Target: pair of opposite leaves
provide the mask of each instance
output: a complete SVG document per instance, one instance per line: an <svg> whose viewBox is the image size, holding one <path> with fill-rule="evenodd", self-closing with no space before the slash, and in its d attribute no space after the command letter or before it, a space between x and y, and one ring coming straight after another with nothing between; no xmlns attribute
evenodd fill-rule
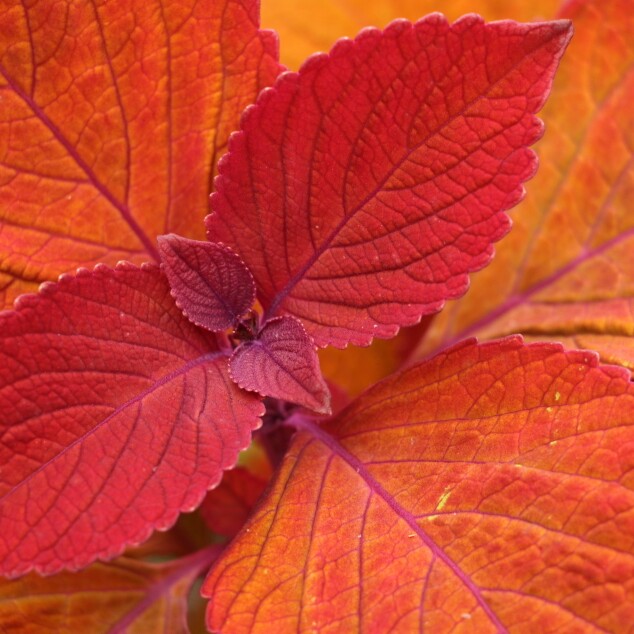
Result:
<svg viewBox="0 0 634 634"><path fill-rule="evenodd" d="M261 395L293 402L323 413L330 413L330 394L320 371L318 358L313 343L298 319L288 315L268 319L260 328L258 317L252 312L246 316L256 300L256 287L252 275L238 255L222 244L189 240L173 234L158 239L163 266L177 304L187 318L195 324L212 332L222 332L232 327L237 346L230 359L229 373L233 381L243 389L257 392Z"/></svg>
<svg viewBox="0 0 634 634"><path fill-rule="evenodd" d="M192 319L215 330L235 325L252 303L254 279L265 322L234 353L231 372L241 386L325 410L327 398L308 335L319 347L369 343L373 337L388 337L466 291L469 273L488 263L493 245L511 226L504 211L520 201L523 182L535 172L536 158L528 148L543 131L534 114L543 104L571 31L567 22L520 25L508 22L486 25L473 15L450 25L437 15L413 24L397 22L383 32L370 30L309 61L298 74L283 74L246 114L223 162L207 225L210 238L230 247L204 247L206 255L185 273L192 285L173 281L173 290ZM3 319L5 389L0 395L8 420L0 540L3 571L12 574L80 567L99 557L112 557L126 544L144 539L152 529L170 527L179 511L192 510L247 443L261 409L259 401L225 382L226 359L217 344L183 319L165 297L165 280L155 269L126 266L80 273L25 299ZM200 246L165 237L163 246L167 272L174 279ZM197 317L196 268L208 267L220 313ZM145 357L130 367L129 353L142 347ZM277 375L269 372L273 358L282 370ZM227 275L228 284L219 284L214 275Z"/></svg>

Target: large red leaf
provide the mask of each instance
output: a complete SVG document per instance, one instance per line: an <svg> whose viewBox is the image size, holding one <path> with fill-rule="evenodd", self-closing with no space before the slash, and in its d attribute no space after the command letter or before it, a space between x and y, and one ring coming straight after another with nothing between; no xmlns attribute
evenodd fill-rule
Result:
<svg viewBox="0 0 634 634"><path fill-rule="evenodd" d="M366 0L304 0L266 0L261 7L262 25L275 30L279 35L281 61L294 71L309 55L319 51L328 51L339 37L354 35L367 26L382 27L397 18L416 20L421 16L439 10L451 21L469 12L476 12L487 20L512 19L521 21L553 19L562 0L441 0L377 0L370 2ZM325 376L355 395L400 367L404 358L409 357L424 329L416 331L405 330L397 338L389 340L377 340L368 348L348 347L343 353L331 347L320 351L321 368Z"/></svg>
<svg viewBox="0 0 634 634"><path fill-rule="evenodd" d="M557 63L572 32L568 22L521 25L509 22L486 24L470 15L450 26L440 15L433 15L413 25L399 20L384 31L366 30L353 42L342 40L329 55L314 56L298 73L286 73L243 117L241 132L231 138L230 153L221 163L212 208L216 212L207 219L209 239L227 243L242 256L255 278L266 318L285 311L300 318L319 346L369 343L373 337L392 337L400 326L416 323L422 315L438 311L446 299L461 296L467 288L469 272L484 267L492 256L492 244L506 233L510 223L503 211L517 203L524 193L521 183L534 173L537 159L527 147L541 135L542 126L534 114L544 103Z"/></svg>
<svg viewBox="0 0 634 634"><path fill-rule="evenodd" d="M438 316L425 343L423 354L471 335L490 338L520 332L536 339L558 339L573 347L597 349L604 361L634 368L634 143L634 7L631 0L577 0L566 3L562 16L574 20L575 36L554 84L552 95L543 113L548 132L538 146L542 168L528 187L529 195L517 214L513 232L499 247L492 266L475 276L469 293Z"/></svg>
<svg viewBox="0 0 634 634"><path fill-rule="evenodd" d="M145 633L188 634L187 619L187 596L193 582L217 555L220 549L214 546L184 558L161 564L150 564L123 557L109 564L98 563L79 573L65 573L45 578L32 574L19 580L0 580L0 629L3 633L38 634L124 634Z"/></svg>
<svg viewBox="0 0 634 634"><path fill-rule="evenodd" d="M263 409L259 399L238 389L229 377L225 354L216 351L214 336L197 329L183 316L171 297L166 279L154 265L139 269L126 263L115 271L100 264L94 272L80 271L76 277L64 276L58 284L46 284L39 294L21 297L15 311L0 314L0 573L16 576L32 569L50 574L62 568L77 569L96 559L114 557L127 545L145 540L154 529L167 529L181 512L196 508L207 490L219 482L223 469L234 465L239 451L248 445Z"/></svg>
<svg viewBox="0 0 634 634"><path fill-rule="evenodd" d="M322 427L297 419L298 432L265 501L213 569L203 588L209 598L208 625L213 631L250 632L455 632L483 634L490 632L630 632L634 619L634 390L627 370L598 364L592 352L567 352L552 344L524 345L518 337L481 345L468 342L425 363L393 376L362 396L337 418Z"/></svg>
<svg viewBox="0 0 634 634"><path fill-rule="evenodd" d="M200 238L214 166L245 106L253 101L260 88L271 83L278 71L276 43L272 33L259 31L258 0L152 0L72 2L5 0L0 8L0 277L0 308L10 305L16 296L79 266L125 259L140 262L155 256L154 237L169 231Z"/></svg>

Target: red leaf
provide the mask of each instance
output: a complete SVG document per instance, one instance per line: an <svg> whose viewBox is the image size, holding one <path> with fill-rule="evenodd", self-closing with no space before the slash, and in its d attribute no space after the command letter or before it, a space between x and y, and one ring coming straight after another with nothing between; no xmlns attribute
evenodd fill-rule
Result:
<svg viewBox="0 0 634 634"><path fill-rule="evenodd" d="M208 493L200 508L201 515L211 530L220 535L232 538L244 525L254 505L262 494L267 484L267 480L250 473L246 468L237 467L225 473L219 486Z"/></svg>
<svg viewBox="0 0 634 634"><path fill-rule="evenodd" d="M275 35L259 30L259 2L255 0L182 0L167 3L160 0L26 2L8 1L0 7L0 92L2 96L0 131L0 309L9 306L19 294L36 289L40 281L57 279L58 274L102 262L113 265L122 258L140 263L156 256L155 236L172 231L200 239L217 157L223 154L228 136L237 126L242 110L253 101L261 88L270 84L279 72Z"/></svg>
<svg viewBox="0 0 634 634"><path fill-rule="evenodd" d="M427 631L437 633L631 631L634 615L634 387L624 369L598 365L596 355L586 352L566 352L554 344L524 345L518 337L482 345L468 342L423 364L394 375L366 393L334 420L322 426L297 420L299 430L264 502L218 561L204 584L204 594L212 599L208 609L208 626L214 631L283 633L333 630L370 633Z"/></svg>
<svg viewBox="0 0 634 634"><path fill-rule="evenodd" d="M234 325L238 320L254 303L256 290L252 276L238 255L223 245L214 243L190 240L173 234L158 237L159 250L163 267L170 283L172 295L183 312L193 323L211 331L222 331Z"/></svg>
<svg viewBox="0 0 634 634"><path fill-rule="evenodd" d="M230 371L232 379L243 389L257 392L262 395L293 402L322 413L330 413L330 394L320 371L318 359L313 342L300 322L293 317L286 316L268 320L259 332L256 339L242 343L234 352L230 362Z"/></svg>
<svg viewBox="0 0 634 634"><path fill-rule="evenodd" d="M246 447L264 409L258 398L240 391L228 377L226 356L217 351L214 337L201 331L184 318L170 296L167 281L155 265L139 269L127 264L114 271L102 265L93 272L80 271L76 277L64 276L58 284L44 285L39 295L21 297L15 311L0 314L0 465L0 573L15 576L33 569L45 573L79 568L97 559L108 559L120 553L125 545L140 543L155 529L167 529L181 512L195 509L208 489L219 483L223 470L234 465L239 451Z"/></svg>
<svg viewBox="0 0 634 634"><path fill-rule="evenodd" d="M466 291L469 272L482 268L492 259L492 243L508 232L509 220L503 212L517 203L523 195L522 183L534 173L537 159L527 147L538 139L543 129L535 114L543 105L558 62L572 32L568 21L522 25L510 22L484 24L477 16L467 16L451 26L437 13L413 25L404 21L395 22L383 32L368 28L354 42L343 40L329 54L312 57L298 73L283 74L272 90L265 91L243 119L241 132L231 138L229 155L221 162L212 207L216 213L207 218L208 236L231 246L241 255L254 276L266 318L284 311L300 318L318 345L368 344L373 337L392 337L400 326L413 324Z"/></svg>

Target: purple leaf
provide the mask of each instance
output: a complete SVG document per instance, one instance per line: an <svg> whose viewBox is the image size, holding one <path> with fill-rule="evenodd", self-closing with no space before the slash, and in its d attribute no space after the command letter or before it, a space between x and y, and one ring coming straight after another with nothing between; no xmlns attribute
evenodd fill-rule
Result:
<svg viewBox="0 0 634 634"><path fill-rule="evenodd" d="M173 234L158 237L159 249L163 267L169 281L176 303L192 323L211 331L222 331L234 325L238 320L254 303L256 291L254 282L250 272L239 256L225 245L182 238Z"/></svg>
<svg viewBox="0 0 634 634"><path fill-rule="evenodd" d="M268 321L259 332L256 339L242 343L235 351L230 362L230 373L234 381L243 389L254 391L266 396L282 399L296 403L321 413L330 413L330 394L321 374L318 359L313 343L300 321L288 315Z"/></svg>

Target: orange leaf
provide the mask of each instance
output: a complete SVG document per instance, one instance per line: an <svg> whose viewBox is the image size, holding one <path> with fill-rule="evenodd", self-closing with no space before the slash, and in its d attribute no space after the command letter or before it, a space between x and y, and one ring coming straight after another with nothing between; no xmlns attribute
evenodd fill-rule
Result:
<svg viewBox="0 0 634 634"><path fill-rule="evenodd" d="M627 632L634 621L634 388L625 369L598 365L595 354L565 351L552 344L526 345L517 337L480 345L468 342L388 379L366 393L330 423L320 426L299 417L294 424L299 430L269 492L244 529L215 564L202 589L211 600L206 622L213 631L248 632L433 632Z"/></svg>
<svg viewBox="0 0 634 634"><path fill-rule="evenodd" d="M39 283L81 266L91 267L98 262L113 264L122 258L139 263L156 257L155 236L172 231L190 237L204 237L203 223L214 165L245 106L252 102L260 88L271 83L278 71L275 36L258 30L258 0L179 1L163 2L156 0L65 2L7 0L0 10L0 309L9 306L17 295L36 289Z"/></svg>
<svg viewBox="0 0 634 634"><path fill-rule="evenodd" d="M167 632L171 634L185 634L189 631L187 627L187 596L194 580L217 555L220 547L212 546L187 557L162 564L151 564L123 557L109 564L97 563L78 573L63 573L50 577L41 577L34 574L12 581L0 580L0 628L2 632L19 632L23 634L45 634L84 633L97 634Z"/></svg>
<svg viewBox="0 0 634 634"><path fill-rule="evenodd" d="M465 14L475 12L483 16L487 21L508 18L522 21L552 18L560 4L560 0L477 0L371 0L276 0L267 0L262 3L262 22L266 27L275 29L280 35L282 62L296 70L307 56L317 51L328 51L337 39L345 36L352 37L361 29L368 26L383 27L394 19L405 18L414 21L429 13L440 11L452 21Z"/></svg>
<svg viewBox="0 0 634 634"><path fill-rule="evenodd" d="M603 360L634 368L634 216L632 205L634 195L634 14L630 0L596 0L569 3L562 16L572 18L576 34L558 72L550 100L540 115L545 121L547 132L536 148L542 164L536 178L528 186L528 198L512 215L516 224L507 239L498 245L496 258L488 269L475 275L468 295L446 308L430 329L423 353L473 334L488 338L518 332L536 339L558 339L571 346L598 350Z"/></svg>

